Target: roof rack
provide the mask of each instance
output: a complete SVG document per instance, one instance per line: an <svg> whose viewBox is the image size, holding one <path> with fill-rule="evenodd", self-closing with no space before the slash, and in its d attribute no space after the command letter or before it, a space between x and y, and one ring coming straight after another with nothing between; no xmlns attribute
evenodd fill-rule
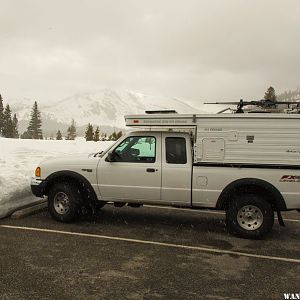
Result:
<svg viewBox="0 0 300 300"><path fill-rule="evenodd" d="M177 111L175 110L148 110L144 112L147 114L177 114Z"/></svg>
<svg viewBox="0 0 300 300"><path fill-rule="evenodd" d="M232 119L248 120L248 122L255 122L255 119L272 119L276 122L275 120L280 119L296 119L300 120L300 114L290 114L268 113L248 113L246 114L172 114L159 114L129 115L125 115L125 122L126 126L138 128L147 128L151 127L162 128L162 127L167 128L192 127L206 124L207 120L215 119L216 124L219 124L220 120L234 120Z"/></svg>

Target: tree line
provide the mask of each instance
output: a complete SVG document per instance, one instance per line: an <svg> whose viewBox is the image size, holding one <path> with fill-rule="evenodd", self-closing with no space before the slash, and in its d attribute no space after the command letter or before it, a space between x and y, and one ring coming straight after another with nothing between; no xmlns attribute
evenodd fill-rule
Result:
<svg viewBox="0 0 300 300"><path fill-rule="evenodd" d="M101 133L98 125L94 131L94 126L90 123L88 123L88 124L85 131L85 137L86 141L96 141L94 142L101 141L114 141L118 139L122 136L122 131L116 132L115 130L111 135L107 135L107 133ZM77 134L76 124L74 120L72 120L71 124L68 128L67 130L67 134L65 138L67 140L73 140L76 138ZM56 134L56 140L62 140L63 138L62 134L60 130L58 130Z"/></svg>
<svg viewBox="0 0 300 300"><path fill-rule="evenodd" d="M0 93L0 136L7 138L37 139L43 139L42 123L42 119L40 110L39 110L37 101L34 102L30 115L29 124L26 131L25 131L20 135L18 131L18 121L16 113L13 113L8 102L4 108L3 99ZM122 135L122 131L118 132L114 131L110 136L105 133L100 133L100 129L98 125L95 130L90 122L87 126L85 133L85 137L86 141L97 141L116 140ZM67 129L65 140L75 140L77 133L76 124L73 118L70 125ZM59 129L56 134L56 140L62 140L63 138L62 132Z"/></svg>
<svg viewBox="0 0 300 300"><path fill-rule="evenodd" d="M115 141L119 139L123 134L122 131L117 132L115 131L110 135L109 136L105 133L102 133L100 136L100 130L98 125L94 131L94 129L93 125L90 123L86 126L85 137L86 141L96 141L94 142L101 141Z"/></svg>
<svg viewBox="0 0 300 300"><path fill-rule="evenodd" d="M7 103L4 109L3 99L0 93L0 136L7 138L19 138L36 139L43 139L41 124L42 126L41 115L38 109L37 102L35 101L32 109L30 118L29 125L26 131L20 135L18 131L18 120L15 112L12 117L12 112L9 104Z"/></svg>
<svg viewBox="0 0 300 300"><path fill-rule="evenodd" d="M31 113L30 118L29 125L27 129L21 136L21 138L26 139L43 139L42 126L42 122L41 113L39 109L38 110L38 105L36 101L35 100ZM75 122L73 119L71 123L67 130L67 134L65 138L67 140L73 140L77 137L76 130ZM57 131L56 138L58 140L62 140L63 138L60 130Z"/></svg>

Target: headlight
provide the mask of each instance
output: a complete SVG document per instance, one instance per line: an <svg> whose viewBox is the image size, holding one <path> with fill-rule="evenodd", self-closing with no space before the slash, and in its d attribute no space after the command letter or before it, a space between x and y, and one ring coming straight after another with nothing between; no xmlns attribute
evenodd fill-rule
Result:
<svg viewBox="0 0 300 300"><path fill-rule="evenodd" d="M41 168L39 167L37 167L35 171L35 176L37 177L41 177Z"/></svg>

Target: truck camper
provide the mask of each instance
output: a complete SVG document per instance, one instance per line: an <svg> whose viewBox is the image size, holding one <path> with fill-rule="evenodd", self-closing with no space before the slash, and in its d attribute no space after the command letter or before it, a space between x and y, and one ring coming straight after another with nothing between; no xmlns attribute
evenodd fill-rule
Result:
<svg viewBox="0 0 300 300"><path fill-rule="evenodd" d="M261 238L272 230L275 212L280 224L284 224L280 211L300 210L300 114L265 114L257 113L245 114L178 114L174 111L158 111L139 115L125 115L126 126L134 129L120 139L107 151L74 161L67 159L45 161L38 166L38 171L32 182L32 191L37 196L48 195L49 211L54 218L60 221L72 221L79 215L79 206L86 201L92 201L102 206L111 201L117 206L127 205L138 206L143 204L162 205L195 209L211 209L224 210L226 214L226 224L229 232L244 238Z"/></svg>

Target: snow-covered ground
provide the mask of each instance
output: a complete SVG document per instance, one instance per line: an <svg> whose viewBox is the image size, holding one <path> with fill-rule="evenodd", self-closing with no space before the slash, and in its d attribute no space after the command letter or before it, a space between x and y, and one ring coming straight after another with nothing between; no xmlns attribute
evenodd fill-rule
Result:
<svg viewBox="0 0 300 300"><path fill-rule="evenodd" d="M32 140L10 139L0 138L0 218L6 216L13 210L26 204L34 198L28 197L31 193L30 188L30 180L33 175L35 169L39 162L45 159L57 156L85 153L97 152L110 146L113 142L87 142L83 139L77 139L74 141L39 140Z"/></svg>

